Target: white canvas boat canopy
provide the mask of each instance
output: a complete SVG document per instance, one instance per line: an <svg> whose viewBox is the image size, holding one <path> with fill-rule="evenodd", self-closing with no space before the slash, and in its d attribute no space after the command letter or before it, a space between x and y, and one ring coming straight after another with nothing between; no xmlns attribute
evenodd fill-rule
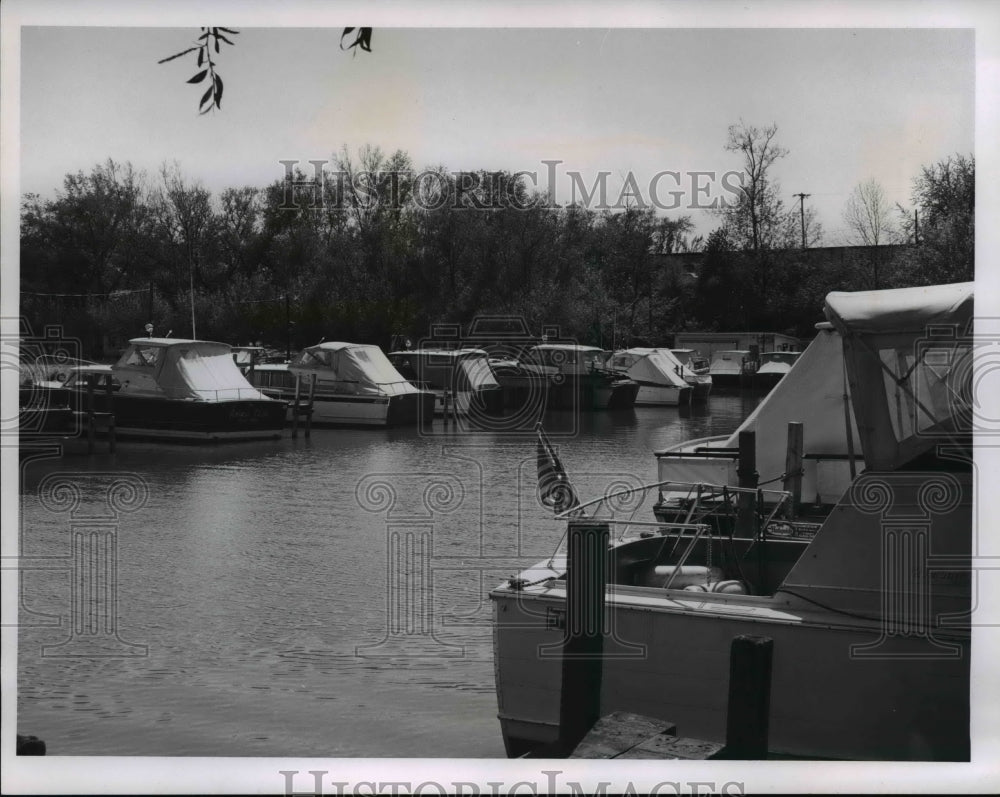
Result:
<svg viewBox="0 0 1000 797"><path fill-rule="evenodd" d="M750 354L749 350L725 350L716 352L710 366L710 373L714 375L739 375L743 369L743 362Z"/></svg>
<svg viewBox="0 0 1000 797"><path fill-rule="evenodd" d="M971 337L974 303L973 283L852 293L834 292L828 295L824 312L843 337L854 406L869 468L898 469L945 442L961 446L971 435L971 412L968 402L971 395L972 363Z"/></svg>
<svg viewBox="0 0 1000 797"><path fill-rule="evenodd" d="M682 375L684 368L678 360L666 350L647 348L633 348L614 353L607 362L612 370L626 373L628 377L640 384L682 388L688 387Z"/></svg>
<svg viewBox="0 0 1000 797"><path fill-rule="evenodd" d="M131 340L128 348L111 370L122 385L121 393L157 396L174 399L208 401L269 400L248 382L235 364L228 344L214 342L167 338L141 338Z"/></svg>
<svg viewBox="0 0 1000 797"><path fill-rule="evenodd" d="M968 322L972 315L974 282L898 289L856 292L832 292L826 296L826 315L839 328L843 336L871 333L925 332L929 325L951 325Z"/></svg>
<svg viewBox="0 0 1000 797"><path fill-rule="evenodd" d="M738 448L740 432L753 430L756 434L756 466L762 483L784 473L788 422L797 421L803 423L803 449L805 454L819 457L842 458L853 453L857 458L857 471L864 470L860 438L847 390L847 380L841 338L829 323L818 324L818 334L785 376L727 440L722 447ZM823 499L834 500L840 497L836 487L831 495L821 495Z"/></svg>
<svg viewBox="0 0 1000 797"><path fill-rule="evenodd" d="M397 395L420 392L399 373L379 347L374 345L339 342L325 342L303 349L288 366L290 371L304 375L317 374L317 382L331 384L339 392L379 395Z"/></svg>

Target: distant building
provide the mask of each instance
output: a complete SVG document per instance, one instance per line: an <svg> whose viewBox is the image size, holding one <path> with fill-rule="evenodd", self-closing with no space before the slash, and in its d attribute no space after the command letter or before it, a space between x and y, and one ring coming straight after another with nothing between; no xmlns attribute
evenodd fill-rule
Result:
<svg viewBox="0 0 1000 797"><path fill-rule="evenodd" d="M712 362L715 352L736 350L764 352L781 351L801 351L804 343L798 338L775 332L741 331L743 332L677 332L674 337L674 349L694 349Z"/></svg>

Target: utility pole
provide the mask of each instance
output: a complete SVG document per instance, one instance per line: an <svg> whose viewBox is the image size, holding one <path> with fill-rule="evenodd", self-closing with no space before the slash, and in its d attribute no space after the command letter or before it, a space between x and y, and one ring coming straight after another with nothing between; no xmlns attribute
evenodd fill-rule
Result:
<svg viewBox="0 0 1000 797"><path fill-rule="evenodd" d="M800 218L802 242L802 248L806 249L806 237L804 221L804 199L812 194L802 193L801 192L793 195L800 199Z"/></svg>
<svg viewBox="0 0 1000 797"><path fill-rule="evenodd" d="M290 361L290 316L289 295L287 287L286 288L284 298L286 322L285 326L286 334L285 333L286 341L286 361Z"/></svg>

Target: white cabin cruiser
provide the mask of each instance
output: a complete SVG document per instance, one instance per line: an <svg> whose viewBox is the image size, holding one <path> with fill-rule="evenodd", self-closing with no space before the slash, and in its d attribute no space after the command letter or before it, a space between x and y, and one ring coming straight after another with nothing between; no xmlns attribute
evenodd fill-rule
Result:
<svg viewBox="0 0 1000 797"><path fill-rule="evenodd" d="M421 421L429 423L433 409L433 396L411 384L393 365L378 346L330 341L305 348L287 364L256 364L249 373L250 378L263 392L287 401L294 401L297 389L300 402L305 403L312 390L312 422L319 425L384 427L414 425Z"/></svg>
<svg viewBox="0 0 1000 797"><path fill-rule="evenodd" d="M635 405L664 405L673 406L690 403L693 391L684 377L682 364L666 349L646 348L632 348L615 352L607 358L606 364L608 368L627 377L638 384L639 388L634 401Z"/></svg>

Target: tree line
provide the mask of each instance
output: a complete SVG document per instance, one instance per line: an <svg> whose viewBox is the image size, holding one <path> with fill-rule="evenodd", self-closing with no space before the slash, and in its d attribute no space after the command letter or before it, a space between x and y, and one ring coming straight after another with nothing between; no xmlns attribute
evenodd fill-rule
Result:
<svg viewBox="0 0 1000 797"><path fill-rule="evenodd" d="M67 176L53 199L24 195L21 210L21 310L33 330L58 323L94 357L108 356L151 322L155 333L295 349L325 338L389 344L395 334L424 337L435 322L467 324L479 314L522 316L533 331L557 325L564 335L605 348L639 342L663 345L675 331L757 329L811 336L825 292L936 283L973 278L974 160L958 155L924 168L914 180L913 210L895 209L902 222L892 226L883 207L874 227L894 230L868 246L875 251L887 240L915 242L907 257L873 265L855 260L837 269L810 256L810 248L822 241L822 230L811 212L784 204L770 166L788 152L776 145L776 127L757 128L741 123L730 128L725 148L743 158L744 182L738 200L716 211L718 226L705 240L693 237L690 216L664 217L639 204L604 210L555 206L528 186L522 176L501 171L450 172L442 166L418 172L407 153L368 146L355 155L342 150L316 187L302 171L266 186L229 187L216 196L169 163L155 177L113 160ZM663 256L697 251L692 272Z"/></svg>

